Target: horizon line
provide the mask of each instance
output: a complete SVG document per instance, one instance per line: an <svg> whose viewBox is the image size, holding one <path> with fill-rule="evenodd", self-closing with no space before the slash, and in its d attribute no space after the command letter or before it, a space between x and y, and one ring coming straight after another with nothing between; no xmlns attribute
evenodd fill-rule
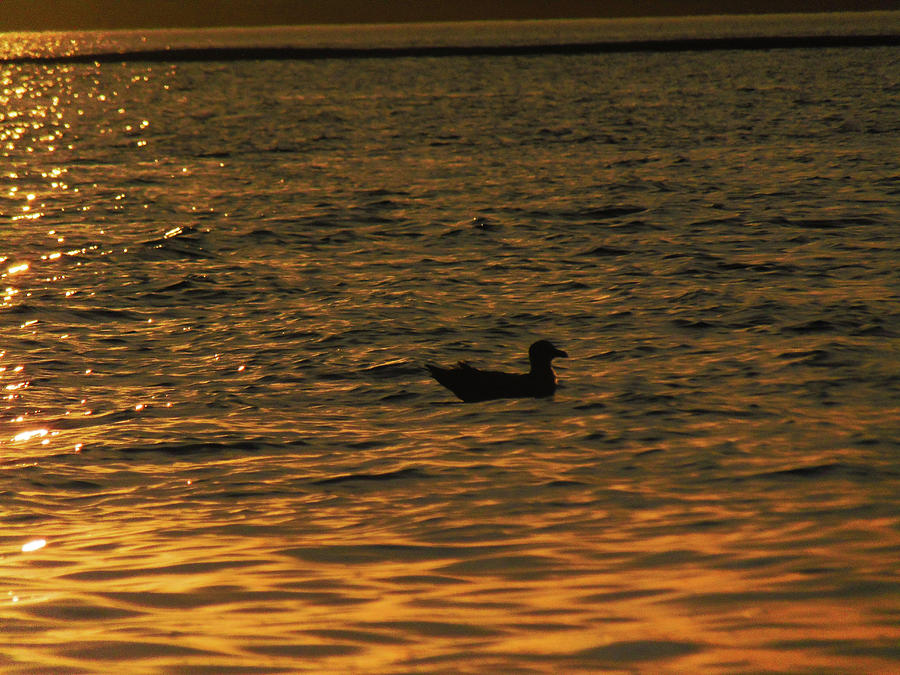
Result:
<svg viewBox="0 0 900 675"><path fill-rule="evenodd" d="M113 52L91 52L63 55L29 55L0 58L0 63L110 63L133 62L193 62L267 60L300 60L473 56L498 56L641 52L667 52L792 49L840 47L862 48L900 45L900 34L877 34L873 35L834 35L663 39L543 44L499 45L378 47L361 48L347 47L203 47L167 48Z"/></svg>

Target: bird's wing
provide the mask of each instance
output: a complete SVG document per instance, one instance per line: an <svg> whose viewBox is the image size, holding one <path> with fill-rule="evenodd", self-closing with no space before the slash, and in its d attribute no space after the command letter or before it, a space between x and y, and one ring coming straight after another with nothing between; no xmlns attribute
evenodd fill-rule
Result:
<svg viewBox="0 0 900 675"><path fill-rule="evenodd" d="M461 363L455 368L449 369L431 365L426 366L436 380L464 401L472 402L498 398L529 396L533 394L529 386L530 381L527 375L513 374L494 371L486 371L475 368L465 363Z"/></svg>

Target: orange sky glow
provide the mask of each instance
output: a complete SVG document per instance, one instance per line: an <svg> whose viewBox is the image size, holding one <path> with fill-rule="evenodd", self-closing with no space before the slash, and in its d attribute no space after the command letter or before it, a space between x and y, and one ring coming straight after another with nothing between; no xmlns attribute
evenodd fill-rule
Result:
<svg viewBox="0 0 900 675"><path fill-rule="evenodd" d="M55 0L44 2L32 0L3 0L0 15L0 31L229 26L288 25L322 23L350 23L514 19L578 18L628 16L817 11L878 10L896 9L896 0L649 0L638 4L628 0L459 0L451 3L439 0L267 0L263 3L240 0L206 0L202 3L179 0Z"/></svg>

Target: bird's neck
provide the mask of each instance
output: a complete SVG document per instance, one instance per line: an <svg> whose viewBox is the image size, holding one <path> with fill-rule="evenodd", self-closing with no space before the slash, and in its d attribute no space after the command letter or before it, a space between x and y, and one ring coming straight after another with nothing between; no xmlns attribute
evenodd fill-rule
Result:
<svg viewBox="0 0 900 675"><path fill-rule="evenodd" d="M540 362L531 362L530 375L535 377L555 379L555 374L549 361L544 361Z"/></svg>

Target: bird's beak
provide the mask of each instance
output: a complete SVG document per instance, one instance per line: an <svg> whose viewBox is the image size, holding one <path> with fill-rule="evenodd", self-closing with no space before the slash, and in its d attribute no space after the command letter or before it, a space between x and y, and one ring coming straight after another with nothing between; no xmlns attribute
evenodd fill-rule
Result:
<svg viewBox="0 0 900 675"><path fill-rule="evenodd" d="M568 354L564 351L557 348L555 348L554 355L556 357L568 357Z"/></svg>

